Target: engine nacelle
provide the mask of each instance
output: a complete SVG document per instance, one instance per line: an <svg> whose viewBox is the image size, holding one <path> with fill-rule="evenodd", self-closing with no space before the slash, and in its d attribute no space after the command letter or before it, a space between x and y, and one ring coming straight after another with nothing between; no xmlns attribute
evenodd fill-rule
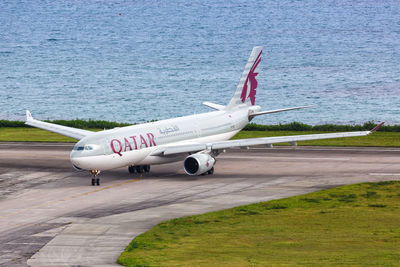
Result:
<svg viewBox="0 0 400 267"><path fill-rule="evenodd" d="M187 174L191 176L200 175L212 169L215 163L215 159L213 157L206 153L197 153L187 157L184 161L184 169Z"/></svg>

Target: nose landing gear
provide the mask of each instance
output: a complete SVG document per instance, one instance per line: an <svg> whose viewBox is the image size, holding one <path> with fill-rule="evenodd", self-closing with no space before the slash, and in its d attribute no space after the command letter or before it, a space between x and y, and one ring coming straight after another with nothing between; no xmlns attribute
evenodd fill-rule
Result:
<svg viewBox="0 0 400 267"><path fill-rule="evenodd" d="M92 175L92 186L96 186L95 185L99 186L100 184L100 178L96 177L99 175L101 171L99 170L90 170L90 174Z"/></svg>

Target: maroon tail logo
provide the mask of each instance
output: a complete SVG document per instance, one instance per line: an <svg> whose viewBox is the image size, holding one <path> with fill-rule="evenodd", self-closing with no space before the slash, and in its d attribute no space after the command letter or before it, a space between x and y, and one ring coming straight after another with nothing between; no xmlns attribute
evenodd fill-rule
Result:
<svg viewBox="0 0 400 267"><path fill-rule="evenodd" d="M247 77L242 90L241 97L242 102L244 103L248 96L249 99L250 97L251 104L254 105L255 103L256 89L258 84L256 78L257 74L258 75L255 71L257 67L261 60L261 57L262 51L261 51L250 70ZM250 83L250 91L248 94L248 83Z"/></svg>

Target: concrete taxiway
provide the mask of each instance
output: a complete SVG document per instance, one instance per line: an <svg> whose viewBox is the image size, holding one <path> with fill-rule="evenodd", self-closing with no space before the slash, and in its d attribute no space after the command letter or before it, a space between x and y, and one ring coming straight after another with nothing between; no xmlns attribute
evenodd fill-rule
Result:
<svg viewBox="0 0 400 267"><path fill-rule="evenodd" d="M232 149L219 156L215 173L211 176L190 177L184 174L180 163L152 167L151 173L140 177L136 175L130 176L125 168L101 173L102 185L95 187L90 186L90 176L85 172L76 172L70 165L69 154L73 144L9 143L0 143L0 265L9 266L23 266L29 264L33 266L68 266L79 265L90 266L113 265L125 246L136 236L161 221L171 218L227 208L243 204L269 200L314 191L340 185L368 181L393 180L400 178L400 149L390 148L323 148L317 147L257 148L249 150Z"/></svg>

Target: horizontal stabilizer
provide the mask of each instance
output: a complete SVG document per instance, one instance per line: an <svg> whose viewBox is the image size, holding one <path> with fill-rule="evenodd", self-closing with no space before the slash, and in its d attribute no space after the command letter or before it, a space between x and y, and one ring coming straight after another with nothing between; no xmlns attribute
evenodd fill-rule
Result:
<svg viewBox="0 0 400 267"><path fill-rule="evenodd" d="M86 136L87 136L94 133L91 131L81 129L70 127L60 125L41 121L34 119L29 111L27 109L26 114L26 120L25 124L31 126L42 129L60 134L69 137L80 140L81 139Z"/></svg>
<svg viewBox="0 0 400 267"><path fill-rule="evenodd" d="M310 106L306 106L294 107L281 109L266 111L264 111L253 113L249 115L249 119L251 119L255 117L256 116L268 114L281 112L294 110L308 108L313 107L311 104Z"/></svg>
<svg viewBox="0 0 400 267"><path fill-rule="evenodd" d="M225 106L217 104L210 102L203 102L203 104L207 106L216 110L222 110L226 107Z"/></svg>

